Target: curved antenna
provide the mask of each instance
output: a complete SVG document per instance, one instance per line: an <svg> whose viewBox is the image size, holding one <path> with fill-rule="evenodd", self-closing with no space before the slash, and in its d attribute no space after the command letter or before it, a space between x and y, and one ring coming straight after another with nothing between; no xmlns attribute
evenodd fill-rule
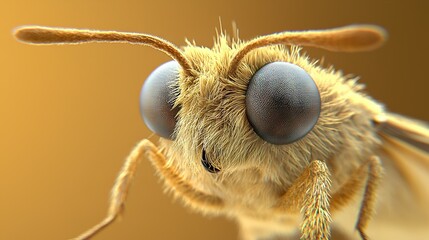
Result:
<svg viewBox="0 0 429 240"><path fill-rule="evenodd" d="M246 54L255 49L269 45L284 44L316 47L338 52L352 52L367 51L375 49L382 45L387 35L385 30L379 26L371 25L351 25L343 27L324 30L297 31L295 32L284 32L258 37L246 43L240 48L231 61L228 74L230 76L234 75L240 62Z"/></svg>
<svg viewBox="0 0 429 240"><path fill-rule="evenodd" d="M173 44L161 38L146 34L123 32L90 30L66 28L56 28L37 26L23 26L15 29L14 35L19 41L30 44L77 44L95 42L113 42L146 45L164 52L178 62L186 73L186 74L191 75L191 65L188 59L186 58L181 50Z"/></svg>

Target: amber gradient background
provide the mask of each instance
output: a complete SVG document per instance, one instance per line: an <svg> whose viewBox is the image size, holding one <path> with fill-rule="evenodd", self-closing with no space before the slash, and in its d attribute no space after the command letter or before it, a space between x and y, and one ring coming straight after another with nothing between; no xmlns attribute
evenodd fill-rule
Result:
<svg viewBox="0 0 429 240"><path fill-rule="evenodd" d="M387 105L390 110L429 121L428 102L428 55L427 32L429 28L427 9L423 1L315 1L184 1L180 2L154 1L53 1L49 0L29 1L2 0L0 8L0 75L0 239L66 239L74 236L96 223L105 215L109 191L125 157L137 141L151 134L140 119L138 101L141 85L151 71L169 58L161 53L146 47L100 44L73 46L30 46L16 42L11 34L14 27L25 24L119 30L151 33L183 46L185 37L205 46L211 46L220 16L226 30L231 31L231 21L236 20L243 39L279 31L335 27L355 23L374 23L384 26L390 34L388 43L377 51L357 54L333 53L315 49L307 49L311 56L318 58L324 56L326 65L332 64L347 73L360 75L370 94ZM162 186L149 163L142 161L129 196L125 216L94 239L236 239L238 232L235 222L222 218L206 218L185 208L170 196L163 194Z"/></svg>

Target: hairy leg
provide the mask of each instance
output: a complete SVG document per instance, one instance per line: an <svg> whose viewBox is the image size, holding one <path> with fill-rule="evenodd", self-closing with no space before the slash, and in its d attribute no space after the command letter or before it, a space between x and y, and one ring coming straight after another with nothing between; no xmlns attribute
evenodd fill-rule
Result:
<svg viewBox="0 0 429 240"><path fill-rule="evenodd" d="M138 164L143 154L147 155L152 163L156 168L164 177L167 183L171 185L175 190L183 194L183 196L195 205L202 204L213 208L217 207L220 208L223 204L222 200L216 197L207 195L194 189L190 185L183 181L177 173L173 169L165 167L165 158L162 153L158 150L156 146L147 139L142 139L128 156L119 174L111 191L111 195L109 203L108 215L99 223L76 238L75 239L81 240L90 238L113 222L116 218L123 210L128 191L135 173Z"/></svg>
<svg viewBox="0 0 429 240"><path fill-rule="evenodd" d="M378 157L373 157L370 161L368 167L368 175L366 184L362 203L360 208L358 222L357 220L356 228L360 234L362 239L366 240L369 238L365 235L364 231L375 211L375 206L377 194L377 189L381 181L382 173L383 172L382 168L381 163Z"/></svg>
<svg viewBox="0 0 429 240"><path fill-rule="evenodd" d="M330 238L330 224L332 220L329 211L329 202L330 198L329 193L330 186L329 173L328 169L325 163L314 159L310 164L282 197L279 204L278 209L282 211L296 211L300 209L303 216L303 221L301 225L301 239L310 240L326 240Z"/></svg>
<svg viewBox="0 0 429 240"><path fill-rule="evenodd" d="M166 160L163 154L153 144L149 142L150 151L147 151L147 155L152 164L161 175L164 179L167 185L173 189L184 201L192 207L199 210L210 211L219 211L223 209L224 203L222 199L218 197L213 195L209 195L203 192L197 190L190 184L186 181L177 173L175 169L166 167Z"/></svg>
<svg viewBox="0 0 429 240"><path fill-rule="evenodd" d="M377 191L382 175L383 170L379 158L373 155L368 161L355 172L352 175L348 181L332 196L331 205L331 211L335 211L348 204L352 198L356 195L359 190L365 185L363 199L361 203L358 219L356 227L362 239L367 240L368 238L364 231L374 213L376 200Z"/></svg>

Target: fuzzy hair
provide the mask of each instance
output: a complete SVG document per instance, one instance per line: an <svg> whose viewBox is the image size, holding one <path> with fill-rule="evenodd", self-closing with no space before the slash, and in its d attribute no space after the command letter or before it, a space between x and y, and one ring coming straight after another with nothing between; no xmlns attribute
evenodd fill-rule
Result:
<svg viewBox="0 0 429 240"><path fill-rule="evenodd" d="M172 141L160 138L160 150L145 138L129 155L112 190L111 206L108 217L82 235L81 239L86 239L111 223L121 211L140 156L146 152L148 157L165 181L167 188L193 208L205 213L224 214L239 219L243 237L251 239L295 234L301 221L303 239L329 239L330 213L350 204L357 191L365 185L356 227L362 238L366 240L366 227L375 209L375 199L379 192L384 205L400 213L401 227L422 225L426 230L429 215L427 187L422 180L429 169L429 126L421 122L384 111L383 107L362 92L363 86L357 83L357 78L346 76L332 67L324 68L301 52L298 46L287 47L274 44L291 44L296 43L323 48L334 51L363 51L375 49L383 43L386 35L382 28L371 25L359 25L320 31L287 32L265 36L248 41L232 40L222 33L216 37L213 49L199 47L194 43L190 43L182 50L166 40L147 34L31 26L23 26L16 29L14 34L19 41L32 44L76 44L92 42L119 42L150 46L167 54L182 66L178 82L172 85L175 95L171 102L179 109ZM302 68L313 78L319 90L321 98L321 114L314 128L303 138L293 143L284 145L273 145L261 139L253 130L247 119L245 102L248 83L257 70L273 61L289 62ZM209 162L221 171L215 174L206 171L201 163L203 148ZM380 183L384 167L386 171L386 181ZM404 218L404 211L412 218ZM422 174L415 176L423 168ZM389 213L387 219L393 219ZM379 233L379 226L374 225Z"/></svg>
<svg viewBox="0 0 429 240"><path fill-rule="evenodd" d="M248 53L240 64L234 77L230 77L227 73L231 59L245 42L238 40L231 40L222 33L217 38L212 49L197 46L188 42L188 46L184 47L184 55L190 60L192 67L192 75L181 73L176 90L178 94L175 105L180 106L173 141L161 139L160 144L168 160L167 165L176 168L178 172L198 190L221 197L232 206L241 204L251 208L257 207L261 201L269 204L261 204L265 207L272 205L277 197L284 193L311 161L318 160L326 162L333 176L333 190L337 189L342 182L369 157L379 142L372 121L375 116L383 112L383 107L361 92L363 85L357 83L357 78L348 78L332 67L326 69L317 65L317 61L311 60L296 46L286 47L281 45L264 47ZM313 78L320 92L322 108L318 121L312 130L303 138L293 143L285 145L274 145L263 140L254 132L246 116L245 100L248 83L255 72L266 64L275 61L285 61L300 66ZM206 150L209 161L222 171L216 174L208 173L201 164L202 148Z"/></svg>

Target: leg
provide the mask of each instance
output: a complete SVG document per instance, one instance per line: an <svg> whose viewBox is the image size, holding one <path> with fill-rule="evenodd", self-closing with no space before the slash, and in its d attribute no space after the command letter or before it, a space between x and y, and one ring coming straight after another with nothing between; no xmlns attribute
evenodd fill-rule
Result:
<svg viewBox="0 0 429 240"><path fill-rule="evenodd" d="M278 208L283 211L295 211L301 209L303 216L303 221L301 225L301 239L310 240L326 240L330 238L330 227L331 217L329 211L329 190L330 186L329 173L328 169L325 163L321 161L316 160L311 162L307 168L282 197Z"/></svg>
<svg viewBox="0 0 429 240"><path fill-rule="evenodd" d="M181 197L185 202L187 204L197 210L201 210L205 212L212 211L217 212L223 209L224 203L222 199L218 197L213 195L209 195L203 192L197 190L177 173L174 168L166 168L166 161L164 156L151 142L147 141L148 145L150 151L147 151L147 154L152 164L164 179L168 188L174 191L173 192Z"/></svg>
<svg viewBox="0 0 429 240"><path fill-rule="evenodd" d="M362 239L367 240L368 238L364 232L364 230L368 224L375 211L375 205L376 201L377 189L380 183L382 174L382 170L381 163L378 157L374 157L369 161L368 171L368 175L366 184L364 192L363 200L360 208L358 221L356 225L356 228L361 236Z"/></svg>
<svg viewBox="0 0 429 240"><path fill-rule="evenodd" d="M135 147L127 158L119 174L116 179L115 183L111 191L111 195L109 203L109 207L107 216L99 223L76 238L76 240L90 239L90 238L113 222L123 209L127 194L129 188L137 166L140 160L142 155L149 147L148 145L149 141L147 139L143 140Z"/></svg>
<svg viewBox="0 0 429 240"><path fill-rule="evenodd" d="M373 155L370 160L356 171L351 177L332 197L331 210L334 211L348 204L351 199L355 196L365 183L364 195L362 200L356 227L362 239L367 240L368 238L364 232L365 229L374 212L376 199L377 189L381 179L382 173L382 167L379 158ZM366 177L366 183L364 180Z"/></svg>
<svg viewBox="0 0 429 240"><path fill-rule="evenodd" d="M171 169L165 168L165 158L156 147L149 140L144 139L135 147L127 158L119 174L111 191L111 195L108 212L107 216L98 224L76 238L78 240L88 239L113 222L123 209L127 194L133 178L137 166L143 154L147 154L152 163L165 178L167 182L175 183L176 190L187 194L188 198L195 200L197 202L211 203L213 207L223 204L222 203L221 199L206 195L200 192L195 191L191 186L183 182L177 174Z"/></svg>

